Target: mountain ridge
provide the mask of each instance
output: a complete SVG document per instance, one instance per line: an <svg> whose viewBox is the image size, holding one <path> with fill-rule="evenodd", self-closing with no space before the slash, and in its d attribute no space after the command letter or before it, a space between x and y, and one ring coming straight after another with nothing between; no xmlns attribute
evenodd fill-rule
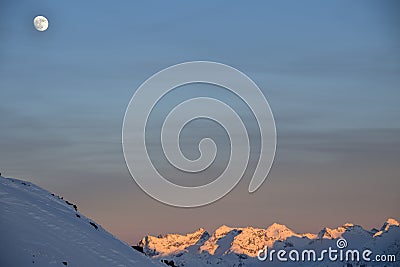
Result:
<svg viewBox="0 0 400 267"><path fill-rule="evenodd" d="M287 249L294 248L298 249L311 248L318 250L325 246L331 245L340 239L347 240L349 248L372 248L383 253L393 253L400 259L400 233L399 222L393 218L388 218L379 229L366 230L361 226L349 222L335 228L325 227L317 233L296 233L284 224L274 223L265 228L243 227L232 227L225 225L218 227L211 235L202 228L202 240L196 232L185 234L167 234L168 238L176 243L171 243L163 236L145 236L138 245L142 247L143 253L152 258L165 259L177 266L209 266L214 264L220 266L258 266L262 263L257 260L258 252L266 247L270 249ZM189 243L184 243L187 236L196 237ZM364 264L363 266L380 266L378 262L373 265ZM328 266L336 266L334 262ZM145 238L148 242L142 242ZM275 266L281 266L277 262ZM198 244L194 248L193 244Z"/></svg>

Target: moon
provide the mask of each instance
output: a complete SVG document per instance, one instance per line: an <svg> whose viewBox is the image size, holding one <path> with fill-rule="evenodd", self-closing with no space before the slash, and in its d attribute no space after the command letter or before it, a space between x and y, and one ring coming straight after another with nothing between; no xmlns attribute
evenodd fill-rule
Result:
<svg viewBox="0 0 400 267"><path fill-rule="evenodd" d="M33 21L33 22L35 29L42 32L48 29L49 23L46 17L42 16L36 16Z"/></svg>

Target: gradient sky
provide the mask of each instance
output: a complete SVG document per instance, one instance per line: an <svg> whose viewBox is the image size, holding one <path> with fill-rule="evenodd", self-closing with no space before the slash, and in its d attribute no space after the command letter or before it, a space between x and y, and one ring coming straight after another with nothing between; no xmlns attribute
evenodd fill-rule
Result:
<svg viewBox="0 0 400 267"><path fill-rule="evenodd" d="M221 225L265 227L274 222L284 223L295 230L317 232L322 226L335 227L346 222L359 223L368 228L380 226L389 216L399 219L400 158L400 4L396 1L252 1L204 1L197 3L166 1L46 1L17 1L0 2L0 170L4 176L29 180L76 203L81 211L125 241L135 243L146 234L193 231L201 226L210 231ZM150 198L133 182L124 162L121 143L122 120L129 101L137 87L153 74L168 66L191 60L209 60L228 64L244 72L258 84L267 98L275 116L278 138L276 158L268 179L259 190L252 194L246 192L251 177L245 177L232 192L212 205L191 209L169 207ZM201 121L186 133L186 140L196 140L209 132L223 140L224 133L216 126ZM36 15L44 15L50 20L50 28L45 32L37 32L31 23ZM214 92L210 87L192 86L192 94ZM178 94L167 99L164 110L185 96ZM223 164L223 160L212 169L216 175ZM241 114L247 111L235 103ZM201 178L203 183L210 179L208 175Z"/></svg>

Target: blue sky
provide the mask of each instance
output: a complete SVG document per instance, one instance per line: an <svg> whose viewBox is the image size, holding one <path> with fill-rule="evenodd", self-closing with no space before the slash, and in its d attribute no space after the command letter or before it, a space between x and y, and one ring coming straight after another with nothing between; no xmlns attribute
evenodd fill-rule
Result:
<svg viewBox="0 0 400 267"><path fill-rule="evenodd" d="M265 226L276 221L289 224L297 231L317 231L320 225L335 226L346 221L362 222L371 227L391 216L399 215L398 204L400 139L400 59L399 4L395 1L265 1L261 2L205 1L194 3L171 1L147 1L139 4L134 1L39 1L3 1L0 5L0 169L3 174L33 181L76 202L83 211L123 239L133 242L146 233L185 232L202 226L210 230L222 224ZM228 64L244 72L256 82L267 98L275 116L278 135L276 160L267 181L255 194L249 195L246 190L250 177L245 178L233 192L213 205L189 210L166 206L151 199L132 181L124 163L121 145L121 128L125 109L136 88L151 75L168 66L191 60L209 60ZM37 32L31 22L36 15L44 15L50 20L50 28L45 32Z"/></svg>

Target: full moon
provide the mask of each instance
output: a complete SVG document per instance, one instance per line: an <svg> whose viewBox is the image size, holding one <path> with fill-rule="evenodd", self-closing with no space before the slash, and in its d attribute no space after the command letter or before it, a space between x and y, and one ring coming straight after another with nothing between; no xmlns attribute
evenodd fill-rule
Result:
<svg viewBox="0 0 400 267"><path fill-rule="evenodd" d="M49 24L47 18L43 16L36 16L33 21L34 27L39 31L43 31L47 30Z"/></svg>

